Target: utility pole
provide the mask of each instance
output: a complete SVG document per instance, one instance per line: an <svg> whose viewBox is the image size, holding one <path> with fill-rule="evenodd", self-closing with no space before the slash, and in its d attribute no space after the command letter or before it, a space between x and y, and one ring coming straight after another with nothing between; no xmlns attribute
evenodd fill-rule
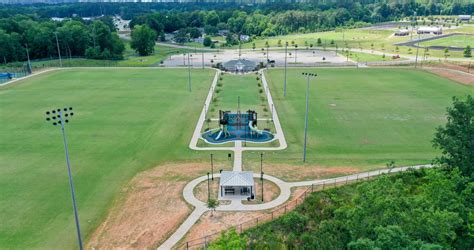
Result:
<svg viewBox="0 0 474 250"><path fill-rule="evenodd" d="M310 73L302 73L303 76L306 77L307 81L306 96L306 103L305 122L304 137L303 162L306 162L306 158L307 142L307 138L308 120L309 100L309 88L310 78L316 77L317 75L318 74Z"/></svg>
<svg viewBox="0 0 474 250"><path fill-rule="evenodd" d="M71 195L73 206L74 215L76 227L77 237L80 250L83 250L82 238L81 236L79 220L77 207L76 203L75 190L71 170L69 156L68 145L65 130L65 124L70 122L69 121L74 114L71 106L70 108L58 109L46 112L46 121L51 122L53 126L59 125L62 133L65 153L69 180Z"/></svg>
<svg viewBox="0 0 474 250"><path fill-rule="evenodd" d="M60 67L63 67L62 62L60 51L60 49L58 39L57 32L55 32L56 41L57 45L58 55L59 57Z"/></svg>
<svg viewBox="0 0 474 250"><path fill-rule="evenodd" d="M204 52L202 52L202 69L204 69Z"/></svg>
<svg viewBox="0 0 474 250"><path fill-rule="evenodd" d="M287 76L287 50L288 42L285 42L285 53L284 70L284 97L286 97L286 92Z"/></svg>

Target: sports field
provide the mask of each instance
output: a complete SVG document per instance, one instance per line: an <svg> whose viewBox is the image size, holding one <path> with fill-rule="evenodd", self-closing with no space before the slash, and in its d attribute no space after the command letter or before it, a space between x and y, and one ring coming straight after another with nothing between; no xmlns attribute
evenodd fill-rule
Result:
<svg viewBox="0 0 474 250"><path fill-rule="evenodd" d="M72 249L77 247L70 194L61 135L58 127L54 127L45 121L45 111L58 107L73 106L76 114L67 126L67 133L70 147L71 161L76 189L82 231L86 239L104 218L115 197L129 180L137 173L165 162L207 159L201 153L188 150L189 141L215 72L211 70L192 70L193 82L193 92L188 92L186 71L178 69L100 69L63 70L44 74L11 85L0 87L0 121L2 127L0 131L0 248L16 248Z"/></svg>
<svg viewBox="0 0 474 250"><path fill-rule="evenodd" d="M359 166L365 168L384 165L394 159L397 165L429 163L437 154L430 142L437 126L445 123L445 108L450 105L452 96L463 96L474 93L474 87L461 85L429 73L407 69L382 69L288 69L287 97L283 99L283 79L284 71L280 69L272 69L267 73L273 97L289 148L281 152L267 153L269 161L302 164L306 79L300 74L304 71L318 73L318 78L311 80L308 142L308 162L313 165L332 166ZM248 153L249 158L253 153Z"/></svg>
<svg viewBox="0 0 474 250"><path fill-rule="evenodd" d="M438 39L428 41L420 43L420 46L426 47L429 46L442 46L451 47L464 48L469 45L472 49L474 46L474 36L464 35L452 35L454 36L445 37Z"/></svg>

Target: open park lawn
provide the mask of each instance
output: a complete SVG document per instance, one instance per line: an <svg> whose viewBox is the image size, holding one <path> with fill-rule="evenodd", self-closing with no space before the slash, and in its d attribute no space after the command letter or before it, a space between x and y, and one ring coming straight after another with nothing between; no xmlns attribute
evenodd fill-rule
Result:
<svg viewBox="0 0 474 250"><path fill-rule="evenodd" d="M310 89L308 144L308 162L313 165L330 166L359 166L363 168L383 166L393 159L397 165L430 163L433 158L438 155L437 150L433 149L431 143L436 127L445 123L446 107L450 105L452 96L464 97L468 94L474 94L474 87L462 85L426 72L409 69L307 69L288 69L287 97L283 98L283 89L284 69L272 69L267 74L272 94L288 145L287 149L281 152L267 153L269 161L294 164L302 163L304 130L306 80L301 73L306 72L318 73L318 77L311 80ZM252 158L252 152L245 155ZM260 156L254 154L256 161Z"/></svg>
<svg viewBox="0 0 474 250"><path fill-rule="evenodd" d="M188 149L189 141L215 72L211 70L192 70L193 82L192 93L188 92L187 71L179 69L101 69L64 70L47 73L5 86L0 88L0 248L17 248L71 249L77 246L62 138L59 127L54 127L45 121L45 111L66 106L73 106L74 115L66 127L83 237L87 239L104 218L115 197L132 177L139 172L165 162L203 159L203 154Z"/></svg>
<svg viewBox="0 0 474 250"><path fill-rule="evenodd" d="M474 36L472 35L452 35L454 36L450 36L438 39L428 41L420 43L420 46L440 46L453 47L464 48L469 45L472 49L474 46Z"/></svg>
<svg viewBox="0 0 474 250"><path fill-rule="evenodd" d="M216 87L216 89L211 107L210 113L212 117L210 118L219 118L219 110L222 110L236 112L238 108L240 97L240 108L241 112L245 112L250 109L255 110L258 114L259 118L268 117L270 116L270 112L262 84L258 85L257 76L256 74L237 75L231 74L224 74Z"/></svg>

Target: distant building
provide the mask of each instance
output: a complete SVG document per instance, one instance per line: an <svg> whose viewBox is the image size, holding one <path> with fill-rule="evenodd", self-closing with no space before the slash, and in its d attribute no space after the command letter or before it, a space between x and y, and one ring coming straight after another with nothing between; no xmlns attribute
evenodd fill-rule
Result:
<svg viewBox="0 0 474 250"><path fill-rule="evenodd" d="M417 29L417 34L432 34L439 35L443 33L441 27L422 26Z"/></svg>
<svg viewBox="0 0 474 250"><path fill-rule="evenodd" d="M229 30L219 30L218 33L218 35L222 36L226 36L229 32Z"/></svg>
<svg viewBox="0 0 474 250"><path fill-rule="evenodd" d="M471 15L459 15L458 18L459 21L470 21L471 19Z"/></svg>
<svg viewBox="0 0 474 250"><path fill-rule="evenodd" d="M250 41L250 36L246 35L240 35L240 41L246 42Z"/></svg>
<svg viewBox="0 0 474 250"><path fill-rule="evenodd" d="M406 29L402 29L397 31L393 34L396 36L408 36L410 33L410 31Z"/></svg>

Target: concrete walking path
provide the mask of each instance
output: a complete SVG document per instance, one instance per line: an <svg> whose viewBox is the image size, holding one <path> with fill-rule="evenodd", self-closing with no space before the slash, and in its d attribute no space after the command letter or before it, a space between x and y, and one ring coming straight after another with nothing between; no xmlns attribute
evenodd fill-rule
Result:
<svg viewBox="0 0 474 250"><path fill-rule="evenodd" d="M240 200L232 200L231 204L221 205L215 209L218 211L256 211L272 209L285 203L291 197L291 188L309 186L318 186L332 184L342 184L380 175L384 174L402 172L411 169L431 168L435 166L428 164L408 167L399 167L391 169L383 169L365 172L344 176L332 178L316 180L295 182L286 182L276 177L264 175L264 179L271 181L277 185L280 189L280 195L274 200L260 204L249 204L251 205L242 204ZM196 178L188 183L183 190L183 196L186 201L187 202L195 207L195 209L187 219L183 223L158 249L170 249L182 239L191 228L208 209L206 203L199 200L194 196L194 188L202 182L207 180L207 175ZM260 174L254 174L254 178L260 178ZM214 177L220 177L220 174L214 174Z"/></svg>

